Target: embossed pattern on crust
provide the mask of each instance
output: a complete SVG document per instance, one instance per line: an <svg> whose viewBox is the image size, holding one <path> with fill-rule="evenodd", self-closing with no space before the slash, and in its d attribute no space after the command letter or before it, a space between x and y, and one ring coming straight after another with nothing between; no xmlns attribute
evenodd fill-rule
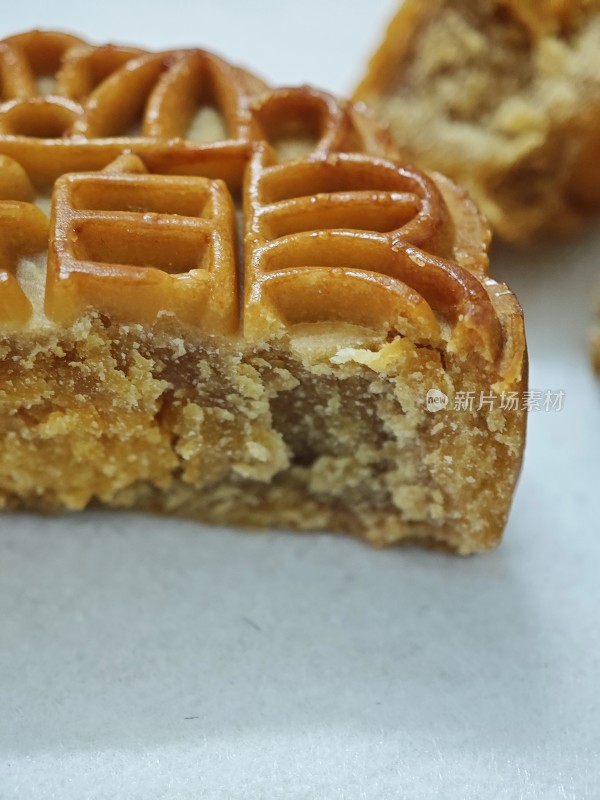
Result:
<svg viewBox="0 0 600 800"><path fill-rule="evenodd" d="M26 325L31 308L15 277L15 264L24 256L49 246L46 309L49 319L65 325L92 308L115 319L148 323L162 313L173 314L186 324L219 334L239 330L251 341L280 335L294 326L314 322L340 322L400 333L421 344L467 352L474 349L487 361L501 363L507 340L506 323L519 310L498 302L498 286L486 276L489 230L468 198L447 180L399 163L385 131L366 109L308 88L269 90L260 80L204 51L188 50L154 53L112 45L95 47L67 35L35 31L6 39L0 46L3 79L0 112L0 231L16 225L23 234L2 236L0 299L3 327ZM245 218L243 247L236 248L233 205L241 192ZM53 191L50 227L31 200ZM245 267L243 321L239 317L236 285Z"/></svg>
<svg viewBox="0 0 600 800"><path fill-rule="evenodd" d="M55 185L51 227L54 232L49 251L46 299L46 310L50 318L62 323L71 323L80 315L82 303L96 304L101 296L103 313L138 322L150 322L162 312L172 313L184 323L224 334L236 332L238 308L237 283L232 249L235 238L233 205L224 183L205 178L149 175L140 158L123 156L123 162L100 173L76 173L63 176ZM134 307L131 301L133 295L137 301Z"/></svg>
<svg viewBox="0 0 600 800"><path fill-rule="evenodd" d="M423 343L439 345L441 340L440 319L457 326L475 326L481 334L481 345L492 360L499 352L501 335L499 322L490 299L478 277L454 261L454 245L448 236L449 222L445 203L433 180L416 171L398 167L391 161L353 154L323 154L295 164L265 166L266 153L258 152L251 165L247 202L248 246L245 330L249 336L263 335L270 327L333 320L397 331Z"/></svg>

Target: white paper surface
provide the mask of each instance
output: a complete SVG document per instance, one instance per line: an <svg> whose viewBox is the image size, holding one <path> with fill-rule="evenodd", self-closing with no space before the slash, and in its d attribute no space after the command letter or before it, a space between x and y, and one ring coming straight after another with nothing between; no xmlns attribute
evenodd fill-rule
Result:
<svg viewBox="0 0 600 800"><path fill-rule="evenodd" d="M503 546L491 555L463 559L409 549L376 552L353 540L322 535L252 534L215 530L193 523L122 514L91 514L51 519L28 515L0 516L0 799L165 798L412 800L496 798L598 798L600 782L599 672L600 668L600 388L591 371L586 343L596 285L600 285L600 233L596 230L569 244L551 244L521 253L499 245L494 252L494 272L518 292L527 315L532 388L566 391L564 411L532 413L525 466ZM249 66L278 84L307 82L342 93L350 90L395 3L390 0L282 0L198 2L73 4L35 1L2 8L1 36L34 26L67 28L97 40L121 40L157 48L179 44L203 45Z"/></svg>

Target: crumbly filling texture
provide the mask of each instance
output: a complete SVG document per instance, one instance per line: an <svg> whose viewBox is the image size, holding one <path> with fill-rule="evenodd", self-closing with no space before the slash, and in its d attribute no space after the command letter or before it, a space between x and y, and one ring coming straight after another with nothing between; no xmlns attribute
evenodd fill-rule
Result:
<svg viewBox="0 0 600 800"><path fill-rule="evenodd" d="M489 389L488 367L474 359L468 364L447 353L414 344L400 336L381 337L362 327L323 324L299 326L278 340L250 343L235 337L216 337L198 333L163 315L154 325L119 325L94 312L69 327L56 327L42 315L42 258L24 263L19 274L36 310L27 330L0 339L0 420L3 457L0 463L0 504L5 507L27 506L44 510L81 509L91 504L183 514L215 523L347 531L380 546L406 539L419 540L467 553L486 549L496 542L503 527L520 459L523 420L518 413L494 410L451 411L456 392ZM426 409L426 392L435 387L449 396L449 408L439 415Z"/></svg>
<svg viewBox="0 0 600 800"><path fill-rule="evenodd" d="M441 3L429 3L433 12L411 36L411 46L403 53L380 95L367 97L388 117L398 145L418 163L449 175L467 188L496 229L508 239L524 240L543 231L570 230L585 212L600 207L599 175L600 136L597 123L600 107L600 5L593 1L561 4L578 7L578 14L563 15L562 23L536 29L528 21L542 19L542 12L533 7L495 0L445 0Z"/></svg>

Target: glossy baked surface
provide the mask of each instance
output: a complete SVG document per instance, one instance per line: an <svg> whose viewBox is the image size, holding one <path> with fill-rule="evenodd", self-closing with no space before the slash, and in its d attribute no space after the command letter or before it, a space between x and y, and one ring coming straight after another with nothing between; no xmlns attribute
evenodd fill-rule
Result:
<svg viewBox="0 0 600 800"><path fill-rule="evenodd" d="M45 237L50 245L45 312L54 322L72 322L91 308L130 321L149 322L162 311L174 313L182 321L216 333L235 333L241 326L252 339L304 322L345 322L390 329L395 325L430 345L441 341L440 321L452 323L455 337L468 336L467 345L483 349L491 359L500 356L502 334L496 288L486 277L489 232L467 197L449 182L398 162L382 128L366 111L309 88L269 90L258 79L201 50L152 54L118 46L93 47L64 34L34 32L9 38L0 47L4 75L0 113L0 186L5 240L3 325L21 325L29 318L27 302L14 276L19 258L42 250ZM33 203L52 192L50 223ZM243 276L245 292L241 321L237 294ZM236 231L235 204L243 210L243 227Z"/></svg>

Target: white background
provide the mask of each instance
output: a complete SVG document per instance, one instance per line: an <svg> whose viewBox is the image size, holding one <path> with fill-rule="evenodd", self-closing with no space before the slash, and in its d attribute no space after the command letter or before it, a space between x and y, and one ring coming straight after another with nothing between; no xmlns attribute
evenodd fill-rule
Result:
<svg viewBox="0 0 600 800"><path fill-rule="evenodd" d="M0 517L0 799L139 798L297 800L540 798L579 800L598 797L600 782L600 390L589 366L586 339L596 285L600 285L598 230L567 244L547 244L523 253L498 245L493 252L493 271L516 289L527 313L532 388L566 391L566 406L561 413L531 413L526 463L503 545L491 555L462 559L409 549L376 552L353 540L322 535L246 534L205 528L193 523L121 514L90 514L52 519L24 515ZM138 3L101 0L78 5L51 0L3 5L1 35L36 26L72 29L94 40L126 41L152 47L189 44L210 47L280 84L309 82L340 93L350 91L394 6L393 0L290 0Z"/></svg>

